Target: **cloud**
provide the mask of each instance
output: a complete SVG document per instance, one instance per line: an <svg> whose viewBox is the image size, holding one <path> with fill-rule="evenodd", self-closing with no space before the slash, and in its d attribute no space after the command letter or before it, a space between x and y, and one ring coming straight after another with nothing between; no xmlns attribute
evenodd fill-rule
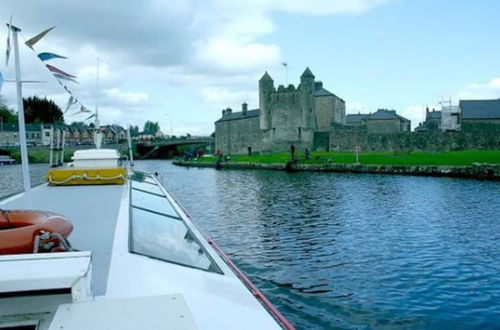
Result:
<svg viewBox="0 0 500 330"><path fill-rule="evenodd" d="M369 108L362 102L358 101L346 101L346 113L349 114L366 113L370 112Z"/></svg>
<svg viewBox="0 0 500 330"><path fill-rule="evenodd" d="M455 94L457 99L493 99L500 98L500 77L496 77L485 83L474 83L467 86L459 90Z"/></svg>
<svg viewBox="0 0 500 330"><path fill-rule="evenodd" d="M258 108L257 92L252 90L246 91L233 91L227 88L217 87L206 87L201 90L201 96L204 102L216 106L221 109L229 106L227 105L233 106L240 105L244 102L250 105L251 109L254 105Z"/></svg>
<svg viewBox="0 0 500 330"><path fill-rule="evenodd" d="M4 13L4 22L12 12L16 25L23 28L23 34L27 39L53 24L57 27L36 45L37 50L53 52L68 56L68 60L57 60L52 63L66 71L78 75L79 85L70 85L71 89L87 107L92 108L95 103L95 62L97 57L101 58L100 73L101 99L100 104L102 122L142 124L147 117L160 117L164 111L171 111L175 123L195 131L188 117L193 117L201 122L197 124L209 133L213 130L213 115L224 107L238 106L245 100L251 108L257 107L257 81L264 71L278 68L284 55L279 43L268 39L277 29L274 15L281 12L321 16L339 14L358 15L390 0L319 0L313 4L304 0L252 0L244 1L222 0L197 1L193 0L146 0L125 3L119 0L89 0L83 1L49 0L28 1L1 0L0 13ZM22 50L24 79L46 79L47 83L42 86L25 86L24 96L36 94L55 98L61 107L65 106L67 98L57 83L29 51ZM175 99L183 98L171 93L185 94L186 101L193 110L183 112L168 110L180 105L168 103ZM3 86L11 104L15 97L14 89ZM5 29L0 29L0 40L5 40ZM12 77L12 64L9 68Z"/></svg>
<svg viewBox="0 0 500 330"><path fill-rule="evenodd" d="M141 105L149 100L149 95L144 92L129 92L123 91L118 88L110 88L112 89L107 89L103 91L104 93L109 99L113 104L130 105Z"/></svg>

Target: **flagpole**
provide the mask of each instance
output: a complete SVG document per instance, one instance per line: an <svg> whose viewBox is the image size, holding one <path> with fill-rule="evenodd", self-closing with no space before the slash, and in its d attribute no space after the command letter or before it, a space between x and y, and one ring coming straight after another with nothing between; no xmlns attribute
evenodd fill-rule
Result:
<svg viewBox="0 0 500 330"><path fill-rule="evenodd" d="M97 61L96 76L96 103L95 108L96 118L96 122L98 119L98 113L99 95L99 57L97 57Z"/></svg>
<svg viewBox="0 0 500 330"><path fill-rule="evenodd" d="M286 80L286 86L288 86L288 64L287 62L283 62L281 63L284 68L285 68Z"/></svg>
<svg viewBox="0 0 500 330"><path fill-rule="evenodd" d="M18 44L18 33L22 30L9 24L9 29L11 29L13 38L15 58L16 87L17 97L17 110L18 114L19 136L21 156L22 166L23 186L29 205L31 202L31 183L29 171L29 162L27 149L25 123L22 90L22 86L19 51Z"/></svg>

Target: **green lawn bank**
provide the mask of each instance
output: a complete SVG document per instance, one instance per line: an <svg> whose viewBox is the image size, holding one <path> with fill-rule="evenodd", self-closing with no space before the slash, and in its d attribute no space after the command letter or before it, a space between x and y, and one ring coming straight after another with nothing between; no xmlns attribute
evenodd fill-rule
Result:
<svg viewBox="0 0 500 330"><path fill-rule="evenodd" d="M500 180L500 150L471 150L467 151L395 153L391 152L368 152L359 154L359 163L356 163L356 157L355 153L335 152L312 152L308 160L303 153L296 154L296 161L290 163L291 158L289 153L280 153L260 155L229 155L227 161L218 162L218 157L205 157L189 160L175 160L174 164L182 166L215 167L225 168L287 170L296 171L319 171L365 173L401 174L408 175L443 176Z"/></svg>

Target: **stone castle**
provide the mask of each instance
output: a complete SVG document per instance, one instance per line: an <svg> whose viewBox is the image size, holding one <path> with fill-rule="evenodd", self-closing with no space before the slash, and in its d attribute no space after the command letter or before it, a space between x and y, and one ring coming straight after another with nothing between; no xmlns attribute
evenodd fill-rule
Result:
<svg viewBox="0 0 500 330"><path fill-rule="evenodd" d="M215 122L215 140L216 148L227 154L239 154L246 153L249 146L256 152L266 152L287 151L293 143L297 148L313 150L316 135L321 132L329 132L332 123L345 124L345 101L325 89L320 81L315 81L315 77L307 67L300 78L300 84L296 87L291 84L286 87L282 84L275 88L273 78L266 72L259 81L259 109L248 110L247 104L243 103L241 112L234 112L229 108L222 111L222 117Z"/></svg>

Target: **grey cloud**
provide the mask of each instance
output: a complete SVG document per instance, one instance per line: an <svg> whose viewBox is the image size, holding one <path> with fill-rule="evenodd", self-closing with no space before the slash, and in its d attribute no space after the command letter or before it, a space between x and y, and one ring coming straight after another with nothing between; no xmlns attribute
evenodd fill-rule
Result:
<svg viewBox="0 0 500 330"><path fill-rule="evenodd" d="M179 1L171 3L151 0L130 2L115 0L90 0L84 1L48 0L34 1L1 1L0 6L0 13L8 13L3 17L8 20L9 12L13 14L15 23L21 27L25 27L24 35L39 33L44 28L54 25L58 27L55 31L51 33L51 38L61 38L68 47L77 47L87 44L94 46L101 52L114 53L128 63L152 66L166 66L186 63L192 51L191 41L194 36L190 27L191 14L187 4L179 7Z"/></svg>

